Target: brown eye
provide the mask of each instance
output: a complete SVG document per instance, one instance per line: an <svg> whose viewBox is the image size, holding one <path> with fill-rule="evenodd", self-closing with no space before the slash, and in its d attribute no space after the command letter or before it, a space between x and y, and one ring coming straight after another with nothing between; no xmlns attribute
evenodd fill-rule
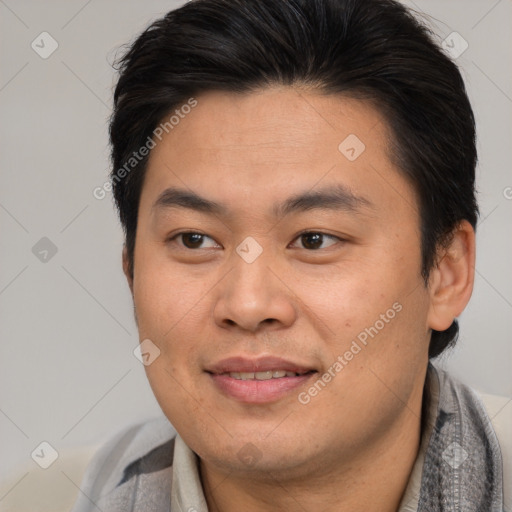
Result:
<svg viewBox="0 0 512 512"><path fill-rule="evenodd" d="M183 232L177 234L168 240L170 242L177 243L175 239L181 238L181 243L178 244L188 249L202 249L216 247L218 246L214 240L206 235L202 233L194 232ZM205 245L209 239L209 245Z"/></svg>
<svg viewBox="0 0 512 512"><path fill-rule="evenodd" d="M321 247L323 240L323 235L319 233L310 233L301 235L301 240L305 248L310 249L318 249Z"/></svg>
<svg viewBox="0 0 512 512"><path fill-rule="evenodd" d="M319 232L306 232L299 235L296 240L300 239L302 247L309 250L317 250L325 248L335 244L337 241L341 241L341 239L337 237L323 233ZM325 239L330 239L334 241L326 246L322 247L322 244L327 240Z"/></svg>
<svg viewBox="0 0 512 512"><path fill-rule="evenodd" d="M203 235L196 233L184 233L180 236L182 236L182 240L184 245L188 248L193 249L200 248L200 247L203 242L204 235Z"/></svg>

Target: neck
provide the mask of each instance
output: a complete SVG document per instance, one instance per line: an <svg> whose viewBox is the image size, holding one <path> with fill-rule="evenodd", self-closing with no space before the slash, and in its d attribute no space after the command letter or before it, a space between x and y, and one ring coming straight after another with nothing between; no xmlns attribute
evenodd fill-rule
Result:
<svg viewBox="0 0 512 512"><path fill-rule="evenodd" d="M265 471L262 475L256 473L244 474L222 471L201 461L200 468L205 496L209 512L264 512L274 512L304 509L310 512L396 512L406 487L419 449L420 439L421 393L413 408L406 407L391 429L372 443L358 451L358 455L348 459L342 454L336 454L336 466L329 465L321 470L316 463L311 473L285 477Z"/></svg>

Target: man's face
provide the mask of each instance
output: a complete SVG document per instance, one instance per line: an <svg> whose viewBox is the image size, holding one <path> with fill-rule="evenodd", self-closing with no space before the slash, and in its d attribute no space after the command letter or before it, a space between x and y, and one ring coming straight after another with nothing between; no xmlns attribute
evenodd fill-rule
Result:
<svg viewBox="0 0 512 512"><path fill-rule="evenodd" d="M374 442L393 430L393 425L417 423L427 357L429 296L421 278L420 225L416 194L388 157L388 128L383 118L368 104L338 96L325 96L283 87L242 95L214 92L197 97L197 105L152 149L141 196L135 249L133 291L141 340L150 339L161 353L145 370L161 408L188 445L208 464L229 472L246 470L296 475L315 467L327 471L342 458L369 456ZM191 200L187 203L169 188L221 205L212 211Z"/></svg>

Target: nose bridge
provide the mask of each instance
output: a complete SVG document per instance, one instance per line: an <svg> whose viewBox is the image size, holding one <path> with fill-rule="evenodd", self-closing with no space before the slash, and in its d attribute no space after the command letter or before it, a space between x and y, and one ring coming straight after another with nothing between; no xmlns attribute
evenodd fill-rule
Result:
<svg viewBox="0 0 512 512"><path fill-rule="evenodd" d="M236 294L240 302L255 300L262 300L266 294L270 292L272 272L270 270L270 249L264 250L262 246L252 238L248 237L237 247L232 256L232 262L234 266L232 279L230 281L230 293Z"/></svg>
<svg viewBox="0 0 512 512"><path fill-rule="evenodd" d="M289 325L295 317L295 309L286 288L274 274L272 262L271 251L262 247L253 240L246 240L236 248L232 255L232 269L228 278L222 284L215 309L215 318L218 325L236 324L243 329L254 330L264 321Z"/></svg>

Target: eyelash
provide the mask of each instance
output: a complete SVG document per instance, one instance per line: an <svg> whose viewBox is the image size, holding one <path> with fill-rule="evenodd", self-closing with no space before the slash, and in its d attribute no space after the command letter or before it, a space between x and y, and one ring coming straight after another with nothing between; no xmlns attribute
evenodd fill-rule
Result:
<svg viewBox="0 0 512 512"><path fill-rule="evenodd" d="M337 240L339 242L345 242L346 239L320 231L303 231L296 236L293 240L294 241L306 235L310 235L314 234L321 235L328 238ZM178 233L167 239L167 242L172 242L174 243L177 238L183 235L194 234L213 239L204 233L197 231L183 231ZM196 251L200 250L201 247L194 249L183 246L184 250ZM309 252L316 252L322 249L309 249L303 248Z"/></svg>

